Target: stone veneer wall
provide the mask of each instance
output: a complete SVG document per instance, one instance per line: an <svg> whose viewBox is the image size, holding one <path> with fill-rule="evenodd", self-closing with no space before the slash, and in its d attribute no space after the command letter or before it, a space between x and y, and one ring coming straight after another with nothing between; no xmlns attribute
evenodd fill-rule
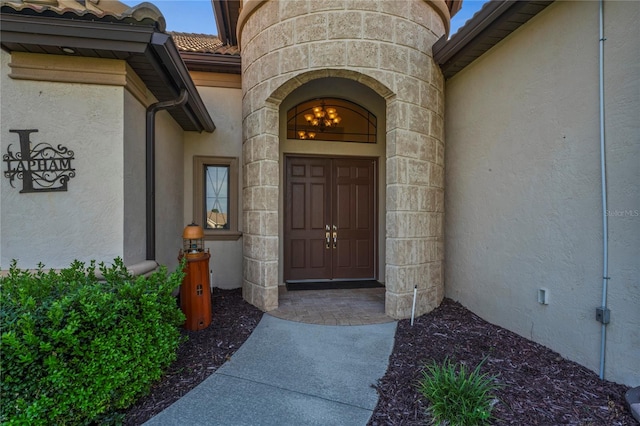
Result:
<svg viewBox="0 0 640 426"><path fill-rule="evenodd" d="M416 316L436 308L443 298L443 223L444 185L443 76L431 56L432 45L447 30L449 18L444 1L403 0L387 1L353 0L316 3L305 1L288 1L244 2L239 24L243 80L243 213L244 233L243 294L247 301L266 311L277 308L278 304L279 145L278 106L293 90L308 81L323 77L340 77L355 80L371 88L387 100L386 238L380 238L386 245L386 313L395 318L410 317L414 285L418 288Z"/></svg>

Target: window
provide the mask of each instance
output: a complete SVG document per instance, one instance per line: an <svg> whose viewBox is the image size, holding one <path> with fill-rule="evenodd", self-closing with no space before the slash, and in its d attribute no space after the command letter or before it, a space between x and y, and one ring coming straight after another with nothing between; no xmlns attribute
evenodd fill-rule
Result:
<svg viewBox="0 0 640 426"><path fill-rule="evenodd" d="M194 156L194 221L203 227L206 240L236 240L242 235L238 230L237 204L238 200L238 162L237 158L223 157Z"/></svg>
<svg viewBox="0 0 640 426"><path fill-rule="evenodd" d="M376 143L377 129L377 117L366 109L359 105L343 99L333 98L322 98L305 101L290 109L287 113L287 139L297 139L367 143Z"/></svg>

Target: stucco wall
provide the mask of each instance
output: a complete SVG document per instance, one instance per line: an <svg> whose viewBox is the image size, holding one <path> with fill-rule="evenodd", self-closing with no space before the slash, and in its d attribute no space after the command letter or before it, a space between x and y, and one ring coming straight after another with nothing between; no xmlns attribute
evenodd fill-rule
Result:
<svg viewBox="0 0 640 426"><path fill-rule="evenodd" d="M122 192L123 170L123 87L16 80L8 78L10 55L2 50L1 56L1 150L5 155L10 144L14 152L19 149L18 134L9 133L9 129L39 129L30 136L33 143L45 142L55 146L60 144L74 151L76 156L71 165L76 169L76 176L69 181L67 192L21 194L22 181L15 180L16 188L12 188L8 179L2 176L0 186L2 203L0 223L2 237L0 266L7 269L12 259L17 259L21 268L35 268L40 261L48 267L57 268L68 266L75 258L84 261L95 259L108 261L122 254L124 210Z"/></svg>
<svg viewBox="0 0 640 426"><path fill-rule="evenodd" d="M182 247L182 234L185 226L183 222L184 174L183 164L184 132L167 111L159 111L156 116L156 201L156 259L159 264L166 265L172 270L179 264L177 259L179 251Z"/></svg>
<svg viewBox="0 0 640 426"><path fill-rule="evenodd" d="M145 107L129 92L125 90L124 105L125 110L124 119L124 180L123 184L124 202L124 261L128 266L146 260L146 201L145 148Z"/></svg>
<svg viewBox="0 0 640 426"><path fill-rule="evenodd" d="M601 305L602 281L602 227L598 109L598 2L556 2L446 83L446 260L446 294L484 318L549 347L591 369L599 371L601 324L595 320L595 308ZM605 53L606 127L609 218L609 304L612 322L608 325L605 378L630 385L640 385L640 263L637 258L640 252L640 166L640 72L639 63L640 41L640 2L605 1ZM537 303L537 290L543 287L549 290L549 305Z"/></svg>
<svg viewBox="0 0 640 426"><path fill-rule="evenodd" d="M239 159L238 178L238 193L236 197L238 204L238 217L232 220L239 220L239 231L242 231L241 189L242 185L242 165L240 159L242 155L242 91L238 88L222 88L197 86L200 95L216 125L216 130L212 133L199 133L189 132L185 133L184 156L184 221L185 225L194 220L193 211L193 156L211 156L234 157ZM211 251L210 267L212 271L211 282L212 286L226 289L242 287L242 238L232 241L205 241L205 246Z"/></svg>
<svg viewBox="0 0 640 426"><path fill-rule="evenodd" d="M92 259L108 262L120 256L130 266L146 260L145 153L145 106L118 81L109 79L109 75L130 72L122 61L81 58L50 57L46 55L20 55L21 64L33 63L41 81L9 78L11 55L2 51L2 149L5 154L10 143L14 152L19 148L18 135L10 133L8 129L39 129L31 135L32 143L45 142L55 146L62 145L74 151L75 159L71 161L77 175L70 180L66 192L20 194L21 181L15 180L16 188L11 188L8 178L2 180L2 255L1 266L6 267L14 257L18 259L20 268L35 268L40 261L48 267L59 268L68 266L75 258L86 262ZM182 151L183 131L167 112L159 112L156 119L157 262L173 267L177 266L177 253L181 245L182 221ZM46 81L66 78L65 71L80 65L88 74L87 80L97 84ZM55 63L55 70L47 71L50 60ZM126 80L138 78L132 73ZM75 61L65 67L65 61Z"/></svg>

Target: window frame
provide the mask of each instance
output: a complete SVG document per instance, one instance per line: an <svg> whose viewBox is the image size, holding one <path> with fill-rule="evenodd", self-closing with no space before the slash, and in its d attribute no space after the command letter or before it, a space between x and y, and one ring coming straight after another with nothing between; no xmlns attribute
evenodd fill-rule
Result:
<svg viewBox="0 0 640 426"><path fill-rule="evenodd" d="M193 156L193 214L194 222L204 228L204 240L211 241L238 240L242 235L238 226L238 158L234 157L202 156ZM206 203L205 199L206 195L205 170L209 166L229 167L229 206L228 217L229 229L214 229L206 227L206 214L205 209Z"/></svg>
<svg viewBox="0 0 640 426"><path fill-rule="evenodd" d="M287 139L327 142L348 143L378 144L378 119L376 115L363 105L350 100L338 97L328 96L317 98L311 98L298 103L287 110L286 115L286 129ZM321 129L310 124L302 123L301 118L307 113L313 114L313 109L318 103L323 106L332 107L343 112L342 117L345 111L355 119L355 124L352 122L342 126L343 132L334 132L330 126L326 131L318 130ZM314 130L315 137L305 138L298 135L298 130L305 131ZM358 132L358 126L362 126L362 129L366 128L366 132Z"/></svg>

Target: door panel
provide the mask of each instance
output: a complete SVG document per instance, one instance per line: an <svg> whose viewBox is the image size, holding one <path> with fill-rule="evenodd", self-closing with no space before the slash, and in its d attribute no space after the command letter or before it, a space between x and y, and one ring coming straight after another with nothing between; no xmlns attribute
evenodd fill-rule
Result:
<svg viewBox="0 0 640 426"><path fill-rule="evenodd" d="M373 159L287 157L285 167L286 190L284 240L284 280L375 278L376 236L375 232L376 222L375 218L376 206L375 190L376 186L376 163ZM329 229L329 242L327 242L327 225ZM334 231L338 238L334 244Z"/></svg>
<svg viewBox="0 0 640 426"><path fill-rule="evenodd" d="M306 197L305 193L307 189L303 183L292 183L291 192L291 201L293 210L293 214L291 216L291 228L297 230L304 230L306 226L305 220L307 215L305 211L306 207L305 201Z"/></svg>
<svg viewBox="0 0 640 426"><path fill-rule="evenodd" d="M333 211L334 222L338 229L338 248L334 250L333 273L335 278L344 279L375 278L375 272L375 196L375 164L373 160L367 159L333 159L335 182L333 186L334 197L337 202Z"/></svg>
<svg viewBox="0 0 640 426"><path fill-rule="evenodd" d="M311 183L310 206L311 228L317 230L324 230L327 221L325 203L326 203L327 193L326 183Z"/></svg>
<svg viewBox="0 0 640 426"><path fill-rule="evenodd" d="M324 279L331 274L331 252L325 248L325 228L330 211L330 205L328 200L330 176L329 165L325 159L315 158L287 158L286 165L286 191L284 255L285 259L284 266L285 279L291 280L312 279Z"/></svg>

